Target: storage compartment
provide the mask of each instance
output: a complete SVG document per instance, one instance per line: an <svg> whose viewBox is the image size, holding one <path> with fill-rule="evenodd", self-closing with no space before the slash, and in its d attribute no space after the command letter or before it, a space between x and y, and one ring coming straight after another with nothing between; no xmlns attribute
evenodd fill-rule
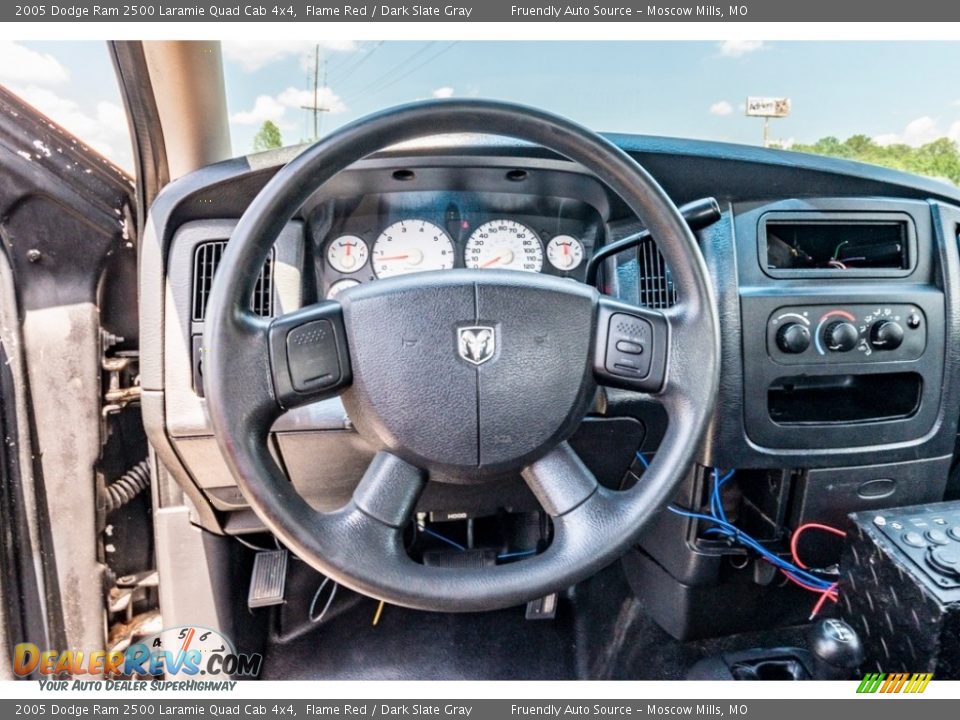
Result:
<svg viewBox="0 0 960 720"><path fill-rule="evenodd" d="M922 377L916 372L853 375L793 376L777 378L768 388L768 410L770 418L779 425L848 424L907 418L914 414L919 407L923 385Z"/></svg>
<svg viewBox="0 0 960 720"><path fill-rule="evenodd" d="M833 277L840 273L877 277L906 274L911 270L915 235L910 217L893 213L880 215L812 214L792 214L770 213L762 218L759 236L761 261L767 273L775 277Z"/></svg>

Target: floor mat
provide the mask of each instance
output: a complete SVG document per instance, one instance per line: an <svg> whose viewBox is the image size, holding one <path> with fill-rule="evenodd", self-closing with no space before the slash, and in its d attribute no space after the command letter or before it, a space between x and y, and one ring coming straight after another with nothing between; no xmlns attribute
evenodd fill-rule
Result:
<svg viewBox="0 0 960 720"><path fill-rule="evenodd" d="M454 680L682 679L691 666L702 658L743 649L802 644L803 628L791 628L683 643L674 640L645 614L641 605L630 592L618 562L561 597L556 620L526 621L523 606L489 613L460 614L430 613L386 605L376 627L372 624L378 602L341 589L322 623L308 621L309 606L317 586L317 575L302 573L288 588L288 602L275 620L275 630L266 648L262 679Z"/></svg>

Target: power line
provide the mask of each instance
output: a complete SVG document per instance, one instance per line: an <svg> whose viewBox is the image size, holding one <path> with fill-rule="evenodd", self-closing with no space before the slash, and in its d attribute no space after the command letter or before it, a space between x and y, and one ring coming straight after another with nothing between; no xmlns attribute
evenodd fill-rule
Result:
<svg viewBox="0 0 960 720"><path fill-rule="evenodd" d="M363 65L386 41L379 41L368 51L347 67L342 63L339 69L331 68L333 79L339 83L343 82L355 73L357 69Z"/></svg>
<svg viewBox="0 0 960 720"><path fill-rule="evenodd" d="M390 80L389 84L394 84L406 78L437 59L458 44L458 41L454 41L442 48L436 53L428 58L418 65L410 69L401 75Z"/></svg>
<svg viewBox="0 0 960 720"><path fill-rule="evenodd" d="M348 98L350 102L370 92L376 92L394 82L396 76L403 72L409 65L431 49L437 43L434 41L430 41L415 51L376 79L359 90Z"/></svg>

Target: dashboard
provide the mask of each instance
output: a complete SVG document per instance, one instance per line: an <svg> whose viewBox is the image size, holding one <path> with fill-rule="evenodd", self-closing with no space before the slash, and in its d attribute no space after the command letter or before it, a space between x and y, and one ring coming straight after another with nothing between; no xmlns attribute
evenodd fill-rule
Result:
<svg viewBox="0 0 960 720"><path fill-rule="evenodd" d="M834 517L876 504L922 502L942 496L951 464L960 400L960 358L949 338L960 332L960 262L955 244L960 220L960 190L901 173L782 151L681 140L612 135L611 139L640 161L678 205L711 196L720 201L724 216L697 236L716 291L722 330L722 382L714 421L699 464L738 469L746 488L782 488L781 495L756 501L781 518ZM538 147L481 143L391 150L355 164L315 190L278 238L253 300L259 313L274 317L388 276L456 268L506 268L585 281L587 261L596 250L642 229L641 221L586 170ZM250 532L259 527L216 448L203 396L202 355L205 293L237 220L286 157L280 152L256 159L241 158L204 169L168 186L155 203L141 261L141 372L145 420L154 446L210 525L227 532ZM295 487L321 510L345 502L374 451L357 436L338 398L290 410L277 421L271 441ZM591 468L618 481L638 445L653 453L666 427L663 410L648 398L605 390L575 447ZM603 262L598 289L625 302L665 309L675 300L670 271L651 242ZM472 508L523 507L514 492L520 483L470 501ZM463 500L428 494L423 501L428 512L463 511ZM340 452L345 437L352 450Z"/></svg>
<svg viewBox="0 0 960 720"><path fill-rule="evenodd" d="M320 254L317 262L318 284L324 297L331 298L350 287L388 277L417 272L457 268L504 269L549 274L583 281L587 259L604 237L603 219L594 207L579 200L522 193L401 191L334 199L313 209L309 221L314 235L319 241Z"/></svg>

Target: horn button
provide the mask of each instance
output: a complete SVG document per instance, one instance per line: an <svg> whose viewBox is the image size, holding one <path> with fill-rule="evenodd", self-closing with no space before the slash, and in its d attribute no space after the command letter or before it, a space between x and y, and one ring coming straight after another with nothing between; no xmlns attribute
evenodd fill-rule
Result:
<svg viewBox="0 0 960 720"><path fill-rule="evenodd" d="M472 482L519 470L571 435L591 403L596 387L590 364L597 291L587 286L558 278L516 272L459 270L401 276L359 286L341 295L354 381L342 398L354 425L367 440L431 471L434 479L456 482Z"/></svg>

